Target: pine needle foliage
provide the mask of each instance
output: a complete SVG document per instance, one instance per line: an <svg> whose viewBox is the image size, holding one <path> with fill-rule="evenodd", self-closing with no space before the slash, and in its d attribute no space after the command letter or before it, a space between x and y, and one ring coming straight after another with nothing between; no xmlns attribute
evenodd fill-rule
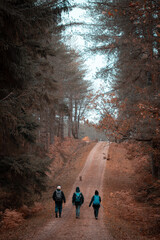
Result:
<svg viewBox="0 0 160 240"><path fill-rule="evenodd" d="M66 0L45 1L29 0L6 0L0 2L0 52L1 56L0 61L0 124L0 177L0 192L5 192L6 196L3 200L0 193L0 209L19 207L24 204L30 204L34 201L37 194L40 195L46 188L47 175L46 174L49 168L50 161L46 156L43 147L37 144L38 131L40 115L39 111L43 108L42 99L45 104L49 101L45 96L47 96L44 90L47 85L47 80L44 73L39 75L38 70L42 68L41 61L47 58L48 53L54 56L54 49L49 47L49 42L52 36L58 34L56 25L59 20L61 12L67 10L70 3ZM50 83L54 92L56 89L53 78L50 78ZM52 100L54 99L52 93Z"/></svg>
<svg viewBox="0 0 160 240"><path fill-rule="evenodd" d="M29 205L33 203L37 195L41 195L41 192L46 190L46 185L47 177L46 173L50 170L48 168L51 162L51 160L45 157L41 159L39 156L31 155L22 155L18 157L0 156L0 186L2 190L8 193L6 198L4 202L0 204L1 210L5 208L15 207L17 208L25 204Z"/></svg>

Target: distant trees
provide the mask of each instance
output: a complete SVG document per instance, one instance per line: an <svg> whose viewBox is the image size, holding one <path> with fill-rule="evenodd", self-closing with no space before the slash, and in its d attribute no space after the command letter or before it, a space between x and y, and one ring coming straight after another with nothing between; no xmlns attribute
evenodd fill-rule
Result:
<svg viewBox="0 0 160 240"><path fill-rule="evenodd" d="M101 74L106 80L110 79L111 84L114 94L111 98L110 103L106 102L106 110L107 114L102 116L101 124L104 128L105 123L109 127L106 120L110 118L111 122L115 122L116 135L120 138L134 139L138 141L146 141L150 143L152 155L152 172L154 177L160 177L160 165L159 158L160 154L158 148L160 140L160 89L159 66L159 48L160 36L159 32L160 28L159 21L159 16L160 4L158 0L152 1L145 0L133 1L124 0L120 1L105 1L94 1L95 16L97 16L98 23L95 38L97 45L95 48L96 51L100 51L108 56L108 65ZM112 110L108 112L107 109L109 105L115 107L117 110L116 114L112 115ZM112 99L116 99L116 105L114 104ZM114 67L110 68L109 69L109 64Z"/></svg>
<svg viewBox="0 0 160 240"><path fill-rule="evenodd" d="M68 131L68 137L78 138L78 134L79 122L83 114L88 100L87 96L89 89L89 82L82 80L85 72L79 57L74 51L70 51L62 44L60 44L55 48L56 44L52 38L52 43L57 53L58 54L48 57L47 61L44 59L45 66L39 72L40 76L46 74L50 76L44 88L44 101L41 95L40 100L44 102L40 104L41 108L40 115L38 115L39 121L41 121L39 132L39 136L43 135L43 137L40 137L44 143L45 148L48 149L49 144L52 144L54 140L54 136L58 136L63 140L64 136L64 132ZM52 74L49 74L51 70Z"/></svg>
<svg viewBox="0 0 160 240"><path fill-rule="evenodd" d="M90 124L81 122L79 128L79 135L82 139L86 137L90 137L88 138L92 141L108 141L108 139L104 131L102 130L104 129L99 130L95 128L96 127L92 125L92 123Z"/></svg>
<svg viewBox="0 0 160 240"><path fill-rule="evenodd" d="M69 52L65 50L62 54L61 53L57 59L59 66L55 69L54 76L58 81L58 85L59 91L57 91L57 97L63 106L64 109L63 114L61 111L61 123L59 126L59 130L61 138L65 137L64 136L64 127L67 128L69 137L73 136L74 138L78 138L79 122L84 113L85 108L89 101L87 97L89 90L90 84L88 81L84 81L83 79L85 72L84 68L77 53L73 51L73 50ZM61 46L62 48L65 46Z"/></svg>

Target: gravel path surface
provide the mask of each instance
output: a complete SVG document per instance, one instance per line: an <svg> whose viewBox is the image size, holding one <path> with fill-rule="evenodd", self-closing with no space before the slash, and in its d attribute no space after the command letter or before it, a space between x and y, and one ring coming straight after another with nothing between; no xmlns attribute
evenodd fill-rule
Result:
<svg viewBox="0 0 160 240"><path fill-rule="evenodd" d="M109 234L104 224L103 217L103 207L100 208L99 215L99 219L95 220L93 212L93 208L88 206L91 199L96 189L98 190L100 195L102 199L102 206L103 204L103 194L102 190L103 178L105 170L106 160L104 157L107 153L108 149L108 143L104 142L98 142L95 146L90 153L82 170L74 184L71 192L64 207L63 206L62 218L55 218L50 222L34 236L33 240L79 240L77 239L86 240L111 240L113 239ZM81 208L80 219L76 219L75 214L75 208L72 204L72 196L77 186L79 186L81 191L84 196L84 203ZM82 181L80 181L80 176L82 176Z"/></svg>

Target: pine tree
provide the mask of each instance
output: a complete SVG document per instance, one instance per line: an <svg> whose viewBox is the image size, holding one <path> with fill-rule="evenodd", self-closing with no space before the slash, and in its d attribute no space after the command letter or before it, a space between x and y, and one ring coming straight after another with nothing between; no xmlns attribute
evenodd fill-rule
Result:
<svg viewBox="0 0 160 240"><path fill-rule="evenodd" d="M2 34L0 35L1 54L0 65L1 63L0 76L0 122L1 126L0 133L0 160L1 172L0 185L1 191L8 192L6 201L1 202L1 209L8 207L18 207L24 204L29 204L33 202L36 195L41 193L45 189L47 177L45 173L49 170L50 160L46 157L46 153L39 143L37 136L39 133L40 117L40 113L46 103L52 99L55 103L57 99L52 96L48 98L46 86L52 85L54 90L56 88L54 79L47 81L44 74L41 74L42 65L48 54L53 55L54 53L53 48L48 47L54 32L56 36L58 29L56 28L58 19L62 11L67 9L68 1L38 1L32 0L24 1L14 0L0 1L0 11L1 15L0 28ZM52 112L51 108L47 107L47 111Z"/></svg>

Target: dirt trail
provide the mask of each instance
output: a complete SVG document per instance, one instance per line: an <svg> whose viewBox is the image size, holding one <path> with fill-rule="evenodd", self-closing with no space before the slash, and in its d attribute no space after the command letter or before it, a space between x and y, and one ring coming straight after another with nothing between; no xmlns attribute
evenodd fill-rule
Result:
<svg viewBox="0 0 160 240"><path fill-rule="evenodd" d="M107 239L108 240L112 240L112 238L109 234L104 224L103 217L103 207L100 208L99 219L95 220L92 207L88 207L89 203L94 192L97 188L102 199L102 206L103 204L103 195L102 188L103 178L105 170L106 161L104 158L108 150L108 144L105 142L98 142L92 150L89 155L87 159L84 167L74 184L71 192L63 209L62 218L58 219L55 218L50 222L39 232L34 236L33 240L49 240L53 239L58 240L68 240L72 239L76 240L80 239L85 240L103 240ZM84 203L81 208L80 219L75 219L75 208L71 202L73 193L75 190L76 186L79 186L81 191L84 196ZM82 176L82 181L79 180L79 176Z"/></svg>

